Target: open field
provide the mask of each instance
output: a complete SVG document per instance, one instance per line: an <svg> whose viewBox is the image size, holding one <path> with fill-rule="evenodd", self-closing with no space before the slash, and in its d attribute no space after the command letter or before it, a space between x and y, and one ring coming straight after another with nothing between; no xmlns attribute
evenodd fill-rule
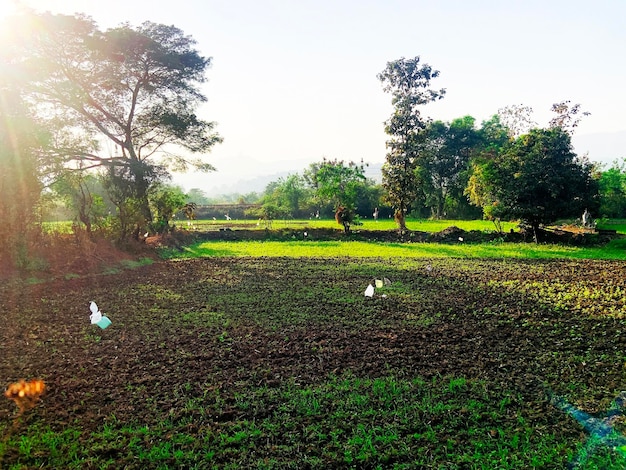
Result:
<svg viewBox="0 0 626 470"><path fill-rule="evenodd" d="M496 227L493 222L484 220L440 220L418 219L407 219L407 228L414 231L437 232L451 226L455 226L467 231L473 230L488 231L495 231ZM191 222L183 221L176 221L181 227L193 229L200 231L215 230L226 228L264 229L268 226L264 221L250 220L231 220L219 219L217 220L196 220ZM315 229L338 229L342 227L333 219L304 219L300 220L288 219L286 220L273 220L269 226L273 229L292 229L296 230L308 228ZM382 231L397 229L397 224L391 219L381 219L377 221L370 219L363 219L361 225L354 225L352 230L378 230ZM517 228L517 222L502 222L502 230L507 231Z"/></svg>
<svg viewBox="0 0 626 470"><path fill-rule="evenodd" d="M378 257L328 257L220 257L159 262L111 275L93 275L29 285L15 284L0 286L2 313L0 375L7 383L22 378L43 378L49 387L39 406L14 421L17 409L9 400L0 401L0 468L438 468L455 469L586 468L619 469L626 467L625 424L617 398L626 386L626 263L620 261ZM89 323L89 303L93 299L114 323L105 331ZM368 283L385 277L392 281L369 298L362 295ZM580 422L565 412L564 400L590 415Z"/></svg>
<svg viewBox="0 0 626 470"><path fill-rule="evenodd" d="M339 257L360 258L375 257L418 258L483 258L506 259L510 258L525 259L589 259L626 260L626 240L616 239L604 246L583 247L547 244L491 242L485 243L469 243L461 242L441 244L435 243L375 243L356 241L331 241L293 240L285 242L277 241L251 241L247 240L233 241L201 241L179 249L164 249L161 254L166 258L188 258L225 256L246 257L279 257L283 256L302 257Z"/></svg>

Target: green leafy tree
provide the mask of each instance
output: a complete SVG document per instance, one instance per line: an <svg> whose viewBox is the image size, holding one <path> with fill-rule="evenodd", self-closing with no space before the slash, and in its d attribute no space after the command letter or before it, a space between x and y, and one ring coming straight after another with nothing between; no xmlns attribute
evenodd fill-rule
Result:
<svg viewBox="0 0 626 470"><path fill-rule="evenodd" d="M198 188L191 188L187 194L188 201L194 203L198 205L206 205L210 203L210 201L205 192Z"/></svg>
<svg viewBox="0 0 626 470"><path fill-rule="evenodd" d="M346 233L350 231L350 226L355 222L357 199L361 188L365 185L366 179L364 175L364 163L359 164L352 162L346 162L338 160L324 160L318 165L314 166L315 170L310 176L310 180L315 189L316 196L323 203L329 203L334 207L336 220L343 226Z"/></svg>
<svg viewBox="0 0 626 470"><path fill-rule="evenodd" d="M128 166L116 166L112 165L107 168L107 172L103 177L103 184L109 198L116 207L118 222L116 229L119 236L119 240L122 241L132 235L135 240L139 240L144 232L148 231L150 222L146 219L143 207L144 199L136 183L136 175L140 172L147 188L152 191L158 188L159 183L168 179L167 172L159 166L140 161L136 161ZM140 170L131 167L134 166L143 166ZM151 194L145 194L146 198Z"/></svg>
<svg viewBox="0 0 626 470"><path fill-rule="evenodd" d="M360 215L365 215L368 217L372 217L377 208L382 207L382 201L383 189L381 185L374 182L374 180L366 178L362 185L359 185L357 189L356 206L356 213Z"/></svg>
<svg viewBox="0 0 626 470"><path fill-rule="evenodd" d="M467 204L463 193L467 183L470 158L475 153L481 150L482 142L480 133L475 127L475 119L469 115L448 123L440 121L430 122L426 129L424 141L421 145L417 161L418 184L422 193L420 198L430 208L431 216L437 219L448 216L450 212L460 213Z"/></svg>
<svg viewBox="0 0 626 470"><path fill-rule="evenodd" d="M613 218L626 218L626 162L615 161L610 168L600 173L598 181L600 197L600 206L599 213L602 217Z"/></svg>
<svg viewBox="0 0 626 470"><path fill-rule="evenodd" d="M598 206L598 184L592 177L593 167L588 161L578 158L572 151L570 136L560 128L533 129L527 134L520 136L500 152L490 155L474 164L474 170L468 185L467 192L472 203L482 207L486 218L497 218L518 219L532 229L536 239L537 230L541 224L551 223L560 218L579 216L587 207L593 214Z"/></svg>
<svg viewBox="0 0 626 470"><path fill-rule="evenodd" d="M27 100L37 115L48 120L48 128L56 130L54 155L67 165L78 162L82 168L105 166L127 176L124 185L132 184L134 201L140 216L136 222L149 224L153 219L148 196L156 174L167 176L161 168L185 169L190 165L206 172L213 169L209 164L187 155L206 153L221 139L214 131L214 123L199 119L194 110L206 99L197 86L203 82L211 60L200 55L195 48L195 41L176 27L147 22L136 28L126 24L102 32L89 17L27 13L8 20L3 27L3 47L0 59L0 82L9 83ZM100 150L104 143L115 151L107 153ZM158 156L162 157L158 164L148 161ZM126 192L128 188L120 188L120 193Z"/></svg>
<svg viewBox="0 0 626 470"><path fill-rule="evenodd" d="M427 64L421 64L419 56L412 59L403 58L387 63L386 67L377 77L383 84L384 91L391 93L394 112L385 125L385 132L391 137L387 142L388 151L383 169L383 185L386 201L394 207L396 220L400 229L406 229L405 218L410 206L420 193L417 183L417 170L420 145L424 142L426 128L430 120L421 116L419 107L442 98L445 94L445 89L433 90L429 88L431 80L439 76L439 72Z"/></svg>
<svg viewBox="0 0 626 470"><path fill-rule="evenodd" d="M191 206L186 207L187 201L187 196L180 187L160 184L154 189L151 199L156 217L153 230L158 233L163 233L171 230L170 223L176 213L186 208L191 219L194 212Z"/></svg>
<svg viewBox="0 0 626 470"><path fill-rule="evenodd" d="M262 201L262 205L266 205L270 209L260 216L265 217L269 215L277 215L295 218L302 216L310 198L309 191L302 176L297 174L292 174L284 178L280 178L267 185Z"/></svg>

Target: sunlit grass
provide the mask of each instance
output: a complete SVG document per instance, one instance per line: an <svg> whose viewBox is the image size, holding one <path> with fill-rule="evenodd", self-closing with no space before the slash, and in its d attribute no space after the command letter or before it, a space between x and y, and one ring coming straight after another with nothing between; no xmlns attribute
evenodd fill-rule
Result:
<svg viewBox="0 0 626 470"><path fill-rule="evenodd" d="M164 250L161 255L165 258L189 258L214 256L281 257L390 257L413 258L499 258L562 259L599 259L626 260L626 243L622 240L616 240L603 247L579 247L548 244L516 243L487 243L475 244L463 243L447 244L425 243L378 243L353 241L212 241L197 243L182 250Z"/></svg>
<svg viewBox="0 0 626 470"><path fill-rule="evenodd" d="M411 231L438 232L449 227L454 226L466 231L476 230L481 231L495 231L496 227L493 222L484 220L440 220L418 219L407 219L406 226ZM191 222L181 221L175 222L182 228L189 228L200 231L205 230L216 230L227 227L234 227L242 229L264 229L268 226L262 221L246 219L228 221L223 219L213 220L202 219ZM340 230L341 228L334 219L288 219L284 220L274 220L269 227L274 230L285 229L333 229ZM381 219L377 221L370 219L363 219L361 225L352 226L353 230L376 230L387 231L397 229L397 224L391 219ZM502 231L517 229L517 222L502 222Z"/></svg>

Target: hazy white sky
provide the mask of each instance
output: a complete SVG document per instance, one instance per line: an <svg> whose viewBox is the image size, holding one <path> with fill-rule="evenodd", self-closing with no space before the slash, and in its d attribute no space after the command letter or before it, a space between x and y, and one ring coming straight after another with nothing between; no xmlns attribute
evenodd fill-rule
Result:
<svg viewBox="0 0 626 470"><path fill-rule="evenodd" d="M252 176L286 170L299 171L324 157L375 163L384 161L386 136L382 125L391 113L390 96L384 93L376 75L393 59L418 56L442 73L431 86L448 89L445 99L422 108L423 115L447 121L469 114L481 121L496 113L499 108L517 103L533 107L538 124L547 125L552 103L569 99L593 114L581 122L574 143L579 154L590 150L590 159L608 161L626 157L626 62L623 57L626 44L626 0L180 0L176 1L112 0L20 0L24 4L40 11L89 14L103 29L125 22L135 25L148 21L175 25L196 39L201 53L214 59L204 90L209 100L200 112L203 118L216 121L224 143L215 147L209 158L219 172L206 175L189 175L175 180L187 189L195 187L205 190ZM609 147L595 152L584 147L585 136L607 132ZM0 0L1 15L16 0Z"/></svg>

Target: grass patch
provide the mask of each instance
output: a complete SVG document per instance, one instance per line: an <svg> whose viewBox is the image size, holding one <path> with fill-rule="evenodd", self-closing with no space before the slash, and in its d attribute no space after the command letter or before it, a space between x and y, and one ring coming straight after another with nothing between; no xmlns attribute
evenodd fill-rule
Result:
<svg viewBox="0 0 626 470"><path fill-rule="evenodd" d="M484 220L440 220L418 219L409 218L406 222L407 228L413 231L438 232L451 226L455 226L466 231L476 230L481 231L495 231L496 227L492 222ZM214 230L229 227L264 230L266 227L264 223L259 224L257 220L195 220L190 228L184 224L184 227L199 231ZM275 230L280 229L286 229L303 230L307 228L314 229L330 228L340 230L341 226L333 219L304 219L300 220L277 220L273 222L271 228ZM370 219L362 219L362 225L354 226L353 230L376 230L387 231L397 229L397 224L391 219L381 219L377 221ZM517 227L517 222L502 222L502 230L506 232Z"/></svg>
<svg viewBox="0 0 626 470"><path fill-rule="evenodd" d="M351 257L355 258L376 257L421 258L439 258L542 259L577 259L626 260L626 240L617 239L602 247L578 247L547 244L517 243L497 243L471 244L467 243L449 244L423 243L374 243L354 241L209 241L194 244L183 251L177 250L163 250L160 255L166 259L228 256L241 257Z"/></svg>
<svg viewBox="0 0 626 470"><path fill-rule="evenodd" d="M490 386L483 381L457 377L444 377L404 379L392 376L373 378L358 377L348 373L332 376L320 384L304 386L292 378L277 388L262 387L232 396L223 396L218 392L208 392L200 399L190 402L182 415L171 412L156 423L124 423L111 416L97 431L87 434L74 427L59 432L37 424L30 426L28 435L13 435L0 446L0 454L9 450L16 465L32 468L209 468L217 466L221 468L325 468L329 465L346 467L397 468L438 467L445 462L446 468L564 468L574 452L566 436L534 432L528 421L530 411L519 396ZM612 469L626 461L613 459ZM552 417L546 416L541 419L547 424Z"/></svg>

